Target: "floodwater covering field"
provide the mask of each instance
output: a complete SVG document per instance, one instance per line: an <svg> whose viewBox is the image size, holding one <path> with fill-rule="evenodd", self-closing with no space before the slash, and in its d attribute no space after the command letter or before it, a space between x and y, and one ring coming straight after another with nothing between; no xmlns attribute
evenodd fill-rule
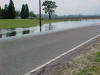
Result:
<svg viewBox="0 0 100 75"><path fill-rule="evenodd" d="M42 32L40 32L40 30L39 26L34 27L22 28L8 29L0 29L0 41L9 40L18 38L29 37L42 34L50 32L60 31L61 30L65 30L77 28L82 27L93 25L95 25L97 22L97 24L100 23L100 19L91 20L93 19L89 20L85 20L75 21L67 21L55 23L50 24L46 24L42 25Z"/></svg>

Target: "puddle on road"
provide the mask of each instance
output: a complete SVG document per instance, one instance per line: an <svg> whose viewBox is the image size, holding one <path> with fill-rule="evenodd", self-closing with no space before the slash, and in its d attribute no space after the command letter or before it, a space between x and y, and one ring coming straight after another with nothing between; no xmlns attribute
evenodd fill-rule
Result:
<svg viewBox="0 0 100 75"><path fill-rule="evenodd" d="M58 23L46 24L42 25L42 32L40 33L40 29L39 26L26 28L22 28L10 29L0 29L0 40L6 40L18 38L23 37L28 37L33 36L39 34L46 33L50 32L51 31L56 31L63 30L67 29L65 30L70 29L77 28L87 26L92 25L96 23L100 23L100 22L99 18L98 20L88 20L74 21L59 22Z"/></svg>

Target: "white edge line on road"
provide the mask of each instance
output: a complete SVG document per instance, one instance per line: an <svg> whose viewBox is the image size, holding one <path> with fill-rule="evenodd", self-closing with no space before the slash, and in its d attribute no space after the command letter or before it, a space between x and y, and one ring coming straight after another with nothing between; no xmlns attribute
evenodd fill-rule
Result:
<svg viewBox="0 0 100 75"><path fill-rule="evenodd" d="M40 66L36 68L25 74L23 75L29 75L34 72L35 72L40 69L51 63L64 56L67 54L68 54L73 51L82 46L88 43L89 42L90 42L95 39L99 37L100 37L100 34L86 41L75 47L69 50L58 56L51 60Z"/></svg>

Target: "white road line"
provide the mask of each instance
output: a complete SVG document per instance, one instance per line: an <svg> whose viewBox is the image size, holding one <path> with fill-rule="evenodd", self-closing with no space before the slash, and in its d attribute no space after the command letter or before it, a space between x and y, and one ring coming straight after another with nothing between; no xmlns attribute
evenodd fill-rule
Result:
<svg viewBox="0 0 100 75"><path fill-rule="evenodd" d="M29 75L33 72L35 72L40 69L51 63L64 56L67 54L68 54L80 47L88 43L89 42L90 42L95 39L99 37L100 37L100 34L86 41L75 47L69 50L58 56L51 60L40 66L32 70L25 74L23 75Z"/></svg>

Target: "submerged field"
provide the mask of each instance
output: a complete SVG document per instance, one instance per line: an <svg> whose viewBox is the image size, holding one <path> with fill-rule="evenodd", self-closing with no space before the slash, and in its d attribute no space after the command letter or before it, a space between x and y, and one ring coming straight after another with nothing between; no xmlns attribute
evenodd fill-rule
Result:
<svg viewBox="0 0 100 75"><path fill-rule="evenodd" d="M0 22L0 29L14 28L26 27L30 27L39 25L39 20L37 19L1 19ZM57 19L59 20L54 19L56 20L42 20L42 24L48 24L46 23L57 22L64 21L66 20Z"/></svg>

